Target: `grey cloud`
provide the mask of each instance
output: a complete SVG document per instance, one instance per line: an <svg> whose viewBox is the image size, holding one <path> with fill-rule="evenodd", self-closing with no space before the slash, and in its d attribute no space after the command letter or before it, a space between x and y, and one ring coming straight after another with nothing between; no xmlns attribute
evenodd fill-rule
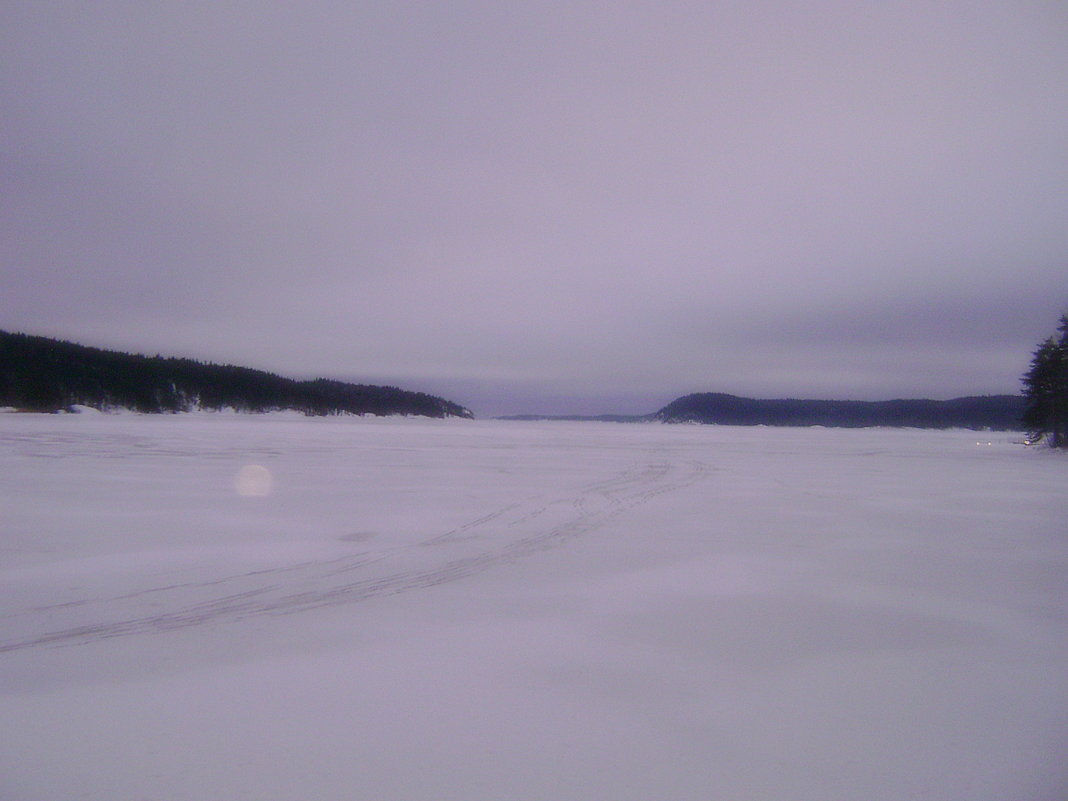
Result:
<svg viewBox="0 0 1068 801"><path fill-rule="evenodd" d="M242 362L286 372L456 388L492 412L546 405L652 402L694 389L838 396L1011 392L1033 346L1068 302L1064 279L1068 250L1068 163L1062 137L1068 118L1068 12L1056 4L984 4L965 11L925 1L898 8L876 3L642 3L610 8L575 3L314 3L253 9L237 3L129 4L56 2L5 6L0 19L0 99L8 112L0 138L3 190L0 325L107 345Z"/></svg>

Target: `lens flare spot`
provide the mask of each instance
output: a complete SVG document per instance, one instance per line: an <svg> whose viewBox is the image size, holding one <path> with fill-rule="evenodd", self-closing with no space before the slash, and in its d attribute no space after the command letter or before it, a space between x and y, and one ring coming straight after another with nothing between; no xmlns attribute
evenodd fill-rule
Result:
<svg viewBox="0 0 1068 801"><path fill-rule="evenodd" d="M251 464L242 467L235 476L234 485L236 492L240 495L246 497L265 497L271 493L274 481L271 472L261 465Z"/></svg>

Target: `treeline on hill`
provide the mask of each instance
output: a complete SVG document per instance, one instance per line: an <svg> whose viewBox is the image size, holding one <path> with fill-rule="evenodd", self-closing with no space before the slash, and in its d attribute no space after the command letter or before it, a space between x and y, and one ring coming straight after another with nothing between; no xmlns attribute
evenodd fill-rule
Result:
<svg viewBox="0 0 1068 801"><path fill-rule="evenodd" d="M679 398L656 412L655 418L670 423L690 422L738 425L857 427L881 426L931 428L960 428L1006 430L1023 430L1024 397L1008 395L967 397L944 401L920 399L908 399L870 402L860 401L775 399L752 399L717 393L698 393Z"/></svg>
<svg viewBox="0 0 1068 801"><path fill-rule="evenodd" d="M359 385L324 379L300 381L245 367L204 363L184 358L149 357L93 348L48 338L0 331L0 405L31 411L56 411L80 404L105 410L123 408L149 413L232 408L246 413L288 409L314 416L343 413L383 415L404 414L433 417L472 416L464 407L432 395L385 386Z"/></svg>

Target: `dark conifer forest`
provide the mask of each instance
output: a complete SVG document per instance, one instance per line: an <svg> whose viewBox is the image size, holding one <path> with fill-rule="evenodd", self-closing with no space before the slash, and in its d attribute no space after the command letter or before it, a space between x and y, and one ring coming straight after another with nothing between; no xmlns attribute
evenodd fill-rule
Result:
<svg viewBox="0 0 1068 801"><path fill-rule="evenodd" d="M1068 448L1068 313L1061 316L1057 335L1052 335L1037 347L1028 372L1023 376L1026 405L1023 421L1032 440L1047 440L1052 447Z"/></svg>
<svg viewBox="0 0 1068 801"><path fill-rule="evenodd" d="M244 412L296 410L308 415L351 414L393 415L402 414L436 417L472 417L464 407L432 395L385 386L360 385L325 379L300 381L245 367L205 363L186 358L150 357L94 348L49 338L0 331L0 406L29 411L57 411L80 405L106 410L127 409L148 413L233 409Z"/></svg>

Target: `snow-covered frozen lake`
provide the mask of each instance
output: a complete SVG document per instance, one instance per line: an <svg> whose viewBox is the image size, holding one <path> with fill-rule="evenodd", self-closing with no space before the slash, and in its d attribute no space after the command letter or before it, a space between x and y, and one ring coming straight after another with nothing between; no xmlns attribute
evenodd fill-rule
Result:
<svg viewBox="0 0 1068 801"><path fill-rule="evenodd" d="M1068 794L1068 458L1017 444L1020 435L947 431L799 429L215 415L141 416L0 414L0 797L6 801L274 801L355 799L441 801L1064 801Z"/></svg>

